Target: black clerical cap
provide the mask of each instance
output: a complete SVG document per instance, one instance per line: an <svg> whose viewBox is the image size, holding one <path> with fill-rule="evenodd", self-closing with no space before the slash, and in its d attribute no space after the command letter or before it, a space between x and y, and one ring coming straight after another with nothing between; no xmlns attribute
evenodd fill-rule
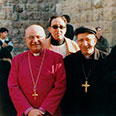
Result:
<svg viewBox="0 0 116 116"><path fill-rule="evenodd" d="M87 26L82 26L78 28L75 30L75 35L77 36L79 34L87 32L91 33L95 35L96 35L96 31L95 28Z"/></svg>

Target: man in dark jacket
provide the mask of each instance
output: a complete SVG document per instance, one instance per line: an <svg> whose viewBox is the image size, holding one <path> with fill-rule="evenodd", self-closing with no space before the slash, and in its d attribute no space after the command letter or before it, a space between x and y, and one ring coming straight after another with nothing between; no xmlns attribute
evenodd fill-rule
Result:
<svg viewBox="0 0 116 116"><path fill-rule="evenodd" d="M96 49L97 48L105 52L109 52L108 53L110 52L110 47L107 39L102 36L102 31L101 27L96 27L96 33L97 31L96 35L98 40L96 45Z"/></svg>
<svg viewBox="0 0 116 116"><path fill-rule="evenodd" d="M12 42L8 39L7 34L8 34L8 30L5 28L1 28L0 31L0 116L16 116L16 112L12 102L10 98L8 89L7 84L8 76L10 71L11 65L11 58L12 60L11 52L13 48L13 46Z"/></svg>
<svg viewBox="0 0 116 116"><path fill-rule="evenodd" d="M106 102L110 97L105 95L108 95L107 88L109 89L108 85L107 87L108 82L105 82L104 71L104 64L105 60L104 60L108 54L95 48L95 46L97 42L96 33L95 29L88 27L83 27L83 26L76 29L75 33L80 50L76 53L72 54L64 59L65 67L66 67L67 81L67 90L64 98L62 104L63 112L64 116L103 116L107 115L107 110L106 112L107 106L106 108L107 103Z"/></svg>

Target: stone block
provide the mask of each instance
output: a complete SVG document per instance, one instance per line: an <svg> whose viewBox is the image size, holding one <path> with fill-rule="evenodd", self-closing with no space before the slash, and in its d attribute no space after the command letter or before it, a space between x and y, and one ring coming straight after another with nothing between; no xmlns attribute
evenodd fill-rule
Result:
<svg viewBox="0 0 116 116"><path fill-rule="evenodd" d="M24 4L28 2L28 0L20 0L21 3L25 3Z"/></svg>
<svg viewBox="0 0 116 116"><path fill-rule="evenodd" d="M17 4L21 1L18 0L9 0L9 3Z"/></svg>
<svg viewBox="0 0 116 116"><path fill-rule="evenodd" d="M6 12L5 11L1 11L0 14L0 19L5 19L6 17Z"/></svg>
<svg viewBox="0 0 116 116"><path fill-rule="evenodd" d="M36 2L36 0L28 0L28 3L32 4Z"/></svg>
<svg viewBox="0 0 116 116"><path fill-rule="evenodd" d="M52 12L42 12L42 20L44 21L48 21L50 17L51 17L55 14Z"/></svg>
<svg viewBox="0 0 116 116"><path fill-rule="evenodd" d="M112 8L104 8L103 13L104 20L110 21L113 20Z"/></svg>
<svg viewBox="0 0 116 116"><path fill-rule="evenodd" d="M24 12L20 14L20 19L23 20L27 20L28 18L28 13Z"/></svg>
<svg viewBox="0 0 116 116"><path fill-rule="evenodd" d="M81 4L79 5L81 5L81 9L84 10L90 10L92 8L92 4L91 0L81 0Z"/></svg>
<svg viewBox="0 0 116 116"><path fill-rule="evenodd" d="M112 20L116 20L116 7L113 7L112 10Z"/></svg>
<svg viewBox="0 0 116 116"><path fill-rule="evenodd" d="M102 1L103 0L93 0L93 4L92 2L94 8L98 9L103 7L102 4L103 6Z"/></svg>
<svg viewBox="0 0 116 116"><path fill-rule="evenodd" d="M116 41L115 37L116 39L116 34L114 34L113 33L112 37L111 41L112 39L111 44L112 46L116 45Z"/></svg>
<svg viewBox="0 0 116 116"><path fill-rule="evenodd" d="M31 20L38 20L42 17L41 12L30 12L32 13L28 13L28 18Z"/></svg>
<svg viewBox="0 0 116 116"><path fill-rule="evenodd" d="M12 22L12 26L13 28L17 28L17 29L22 27L22 22L18 21L14 22Z"/></svg>
<svg viewBox="0 0 116 116"><path fill-rule="evenodd" d="M0 2L1 6L3 4L8 0L0 0Z"/></svg>
<svg viewBox="0 0 116 116"><path fill-rule="evenodd" d="M103 32L106 33L112 33L112 23L109 21L103 21L105 22L101 22L103 23L101 24L103 28Z"/></svg>
<svg viewBox="0 0 116 116"><path fill-rule="evenodd" d="M26 10L29 11L38 11L38 4L35 3L31 4L27 3L26 6Z"/></svg>
<svg viewBox="0 0 116 116"><path fill-rule="evenodd" d="M109 7L116 7L116 0L109 0L107 3Z"/></svg>
<svg viewBox="0 0 116 116"><path fill-rule="evenodd" d="M56 12L55 11L56 6L51 4L52 3L46 4L47 3L43 4L39 4L38 7L39 12L40 11L44 11L48 12L52 11Z"/></svg>
<svg viewBox="0 0 116 116"><path fill-rule="evenodd" d="M16 13L13 13L12 15L12 19L13 21L17 21L18 20L18 16L20 16Z"/></svg>
<svg viewBox="0 0 116 116"><path fill-rule="evenodd" d="M36 0L37 3L39 3L43 2L43 0Z"/></svg>

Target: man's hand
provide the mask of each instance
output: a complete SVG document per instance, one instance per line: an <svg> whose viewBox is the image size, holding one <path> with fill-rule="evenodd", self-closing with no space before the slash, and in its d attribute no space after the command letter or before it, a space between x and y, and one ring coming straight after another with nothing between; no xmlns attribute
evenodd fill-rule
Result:
<svg viewBox="0 0 116 116"><path fill-rule="evenodd" d="M44 114L44 112L43 112L38 109L32 109L28 114L28 116L43 116Z"/></svg>
<svg viewBox="0 0 116 116"><path fill-rule="evenodd" d="M7 46L6 42L5 44L4 42L2 46L3 48Z"/></svg>

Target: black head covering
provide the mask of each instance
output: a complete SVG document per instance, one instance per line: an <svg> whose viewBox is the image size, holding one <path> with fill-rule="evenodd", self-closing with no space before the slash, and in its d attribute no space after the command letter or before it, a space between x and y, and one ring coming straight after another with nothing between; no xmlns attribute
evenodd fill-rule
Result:
<svg viewBox="0 0 116 116"><path fill-rule="evenodd" d="M78 28L75 30L75 35L77 36L79 34L88 32L92 34L96 35L96 31L95 28L87 26L82 26Z"/></svg>

